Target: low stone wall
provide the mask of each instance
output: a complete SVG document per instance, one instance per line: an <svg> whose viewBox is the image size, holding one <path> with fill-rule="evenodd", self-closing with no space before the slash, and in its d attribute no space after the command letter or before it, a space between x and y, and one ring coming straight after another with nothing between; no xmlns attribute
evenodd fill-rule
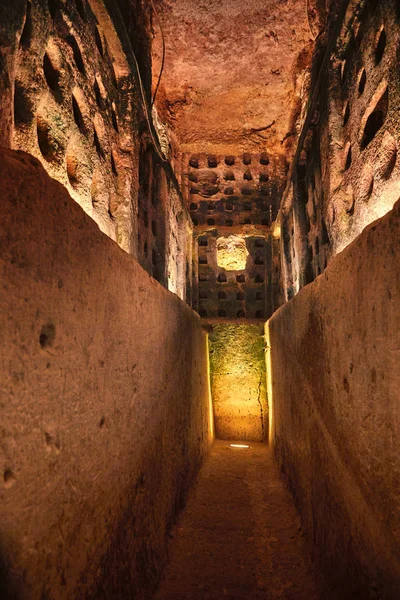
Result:
<svg viewBox="0 0 400 600"><path fill-rule="evenodd" d="M22 599L149 598L147 591L157 579L164 556L168 528L183 503L187 491L213 439L207 366L207 341L198 317L176 296L162 288L132 258L106 237L58 183L48 177L37 159L20 152L0 151L0 192L2 211L0 222L0 312L1 350L0 373L1 436L0 457L2 468L0 538L1 597Z"/></svg>
<svg viewBox="0 0 400 600"><path fill-rule="evenodd" d="M267 437L268 421L268 410L266 400L266 381L263 332L259 325L249 324L224 324L213 325L213 330L210 336L210 351L211 383L215 420L216 435L219 439L261 441Z"/></svg>
<svg viewBox="0 0 400 600"><path fill-rule="evenodd" d="M271 431L277 457L296 498L308 536L316 556L332 579L332 586L339 598L392 599L400 597L400 351L400 272L399 268L400 232L400 203L392 211L371 225L344 251L333 260L322 276L306 287L291 301L279 309L267 324L268 360L271 369L272 389Z"/></svg>

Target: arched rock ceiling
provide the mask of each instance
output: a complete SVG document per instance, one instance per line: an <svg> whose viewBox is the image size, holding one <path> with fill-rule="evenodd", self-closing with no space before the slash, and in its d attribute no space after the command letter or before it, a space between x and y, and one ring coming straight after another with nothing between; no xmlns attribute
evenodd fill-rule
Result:
<svg viewBox="0 0 400 600"><path fill-rule="evenodd" d="M309 64L312 47L312 38L307 20L306 0L158 0L156 4L159 20L164 31L166 46L165 65L157 101L158 112L174 133L182 151L216 153L249 151L254 152L264 150L281 153L287 145L281 142L295 127L295 121L300 109L300 95L304 71ZM153 85L157 82L161 53L161 38L158 23L154 19L153 66Z"/></svg>

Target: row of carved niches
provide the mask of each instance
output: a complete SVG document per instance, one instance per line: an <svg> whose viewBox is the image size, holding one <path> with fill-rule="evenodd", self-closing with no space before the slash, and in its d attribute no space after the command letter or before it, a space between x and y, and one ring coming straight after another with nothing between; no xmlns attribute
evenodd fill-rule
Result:
<svg viewBox="0 0 400 600"><path fill-rule="evenodd" d="M400 102L397 69L400 46L400 4L393 0L383 3L368 1L357 11L350 15L339 42L329 73L330 85L322 86L320 93L318 119L310 129L300 161L305 170L305 193L301 204L306 206L307 266L311 268L311 278L317 277L326 267L330 258L345 247L370 223L390 210L400 194L400 163L398 158L399 136L399 122L398 109ZM297 292L299 277L299 253L294 249L300 247L301 227L292 214L281 224L284 243L284 260L286 264L286 291L290 290L289 296ZM303 193L299 185L295 195L298 199Z"/></svg>
<svg viewBox="0 0 400 600"><path fill-rule="evenodd" d="M313 279L322 273L326 267L329 259L332 253L331 245L325 218L324 215L322 178L321 169L317 156L314 161L311 161L312 167L308 169L306 180L306 215L307 231L308 249L307 247L308 260L311 266L312 276ZM290 229L290 234L293 239L294 233L294 222L289 225Z"/></svg>
<svg viewBox="0 0 400 600"><path fill-rule="evenodd" d="M270 269L271 253L269 238L259 236L255 237L240 235L223 235L215 231L210 233L204 232L197 238L198 284L198 313L204 318L266 318L270 313L270 296L268 292L271 281Z"/></svg>
<svg viewBox="0 0 400 600"><path fill-rule="evenodd" d="M264 198L254 198L233 196L226 199L195 202L191 202L189 206L189 210L192 220L194 226L223 227L235 227L245 225L260 225L268 227L273 219L272 205Z"/></svg>
<svg viewBox="0 0 400 600"><path fill-rule="evenodd" d="M355 11L339 42L336 59L332 65L332 81L328 120L325 127L330 129L330 139L335 140L330 146L330 156L322 156L322 160L330 164L330 186L327 191L325 182L325 197L330 200L325 209L326 224L335 254L351 242L367 224L389 211L399 196L400 163L398 159L399 135L399 112L400 96L398 82L398 64L400 52L400 6L397 0L376 1L369 0ZM314 219L313 210L309 206L310 217ZM321 133L321 139L327 136L326 131ZM310 168L311 187L313 182Z"/></svg>
<svg viewBox="0 0 400 600"><path fill-rule="evenodd" d="M136 157L135 131L137 98L132 77L116 31L100 0L28 0L15 57L14 104L14 147L27 151L39 159L51 176L66 186L71 195L98 224L101 229L128 251L132 251L134 202L134 168Z"/></svg>
<svg viewBox="0 0 400 600"><path fill-rule="evenodd" d="M137 258L142 267L164 286L191 304L191 275L190 271L192 244L192 236L188 217L176 188L169 182L165 167L147 136L143 136L141 140L139 163L139 183L137 229Z"/></svg>
<svg viewBox="0 0 400 600"><path fill-rule="evenodd" d="M141 146L139 166L138 221L137 225L138 247L138 260L142 267L161 283L165 285L165 238L166 234L165 225L165 219L168 197L168 189L165 172L158 162L153 149L143 140Z"/></svg>
<svg viewBox="0 0 400 600"><path fill-rule="evenodd" d="M195 225L201 225L214 218L216 226L228 226L253 223L267 226L276 219L287 170L287 166L284 157L269 156L267 152L255 155L245 154L238 156L213 156L202 154L191 156L188 161L188 202L192 218Z"/></svg>

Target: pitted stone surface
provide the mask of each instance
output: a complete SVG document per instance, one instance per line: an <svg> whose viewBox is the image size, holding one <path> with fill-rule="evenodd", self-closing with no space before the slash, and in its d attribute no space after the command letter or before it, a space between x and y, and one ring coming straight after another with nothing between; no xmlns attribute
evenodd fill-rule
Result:
<svg viewBox="0 0 400 600"><path fill-rule="evenodd" d="M3 213L0 222L0 329L2 338L0 359L1 467L0 504L0 598L30 600L69 600L73 598L147 599L162 566L167 535L212 438L206 340L198 317L175 295L164 289L97 227L60 184L49 177L38 160L25 153L0 150L0 193Z"/></svg>

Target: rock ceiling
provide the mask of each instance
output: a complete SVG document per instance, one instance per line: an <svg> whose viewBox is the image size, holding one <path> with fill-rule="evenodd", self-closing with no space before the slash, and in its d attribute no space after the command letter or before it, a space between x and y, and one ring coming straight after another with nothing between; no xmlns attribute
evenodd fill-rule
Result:
<svg viewBox="0 0 400 600"><path fill-rule="evenodd" d="M153 83L157 82L162 52L160 22L164 32L166 47L165 64L157 100L158 112L169 127L183 152L234 153L244 151L255 152L264 150L282 153L290 142L301 106L301 91L313 46L305 0L159 0L156 4L159 19L154 21L153 64Z"/></svg>

